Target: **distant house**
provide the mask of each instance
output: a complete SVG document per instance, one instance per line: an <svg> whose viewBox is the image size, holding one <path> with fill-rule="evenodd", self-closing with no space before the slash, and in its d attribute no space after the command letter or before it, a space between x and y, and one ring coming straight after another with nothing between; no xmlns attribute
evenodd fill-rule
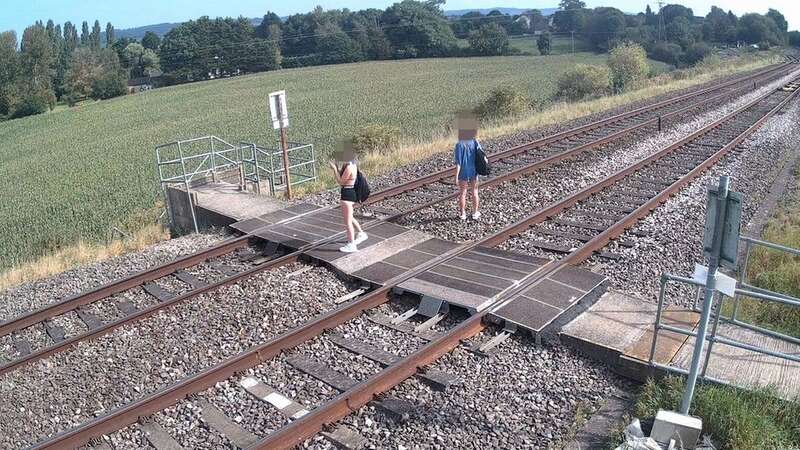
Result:
<svg viewBox="0 0 800 450"><path fill-rule="evenodd" d="M153 71L149 76L143 77L132 78L128 80L128 92L132 94L150 90L160 86L162 75L161 71Z"/></svg>

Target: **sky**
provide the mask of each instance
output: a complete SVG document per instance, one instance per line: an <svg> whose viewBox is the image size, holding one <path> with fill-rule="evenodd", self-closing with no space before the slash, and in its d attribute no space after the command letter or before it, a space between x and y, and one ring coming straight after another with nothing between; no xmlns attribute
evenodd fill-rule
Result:
<svg viewBox="0 0 800 450"><path fill-rule="evenodd" d="M143 0L116 2L105 0L0 0L0 30L15 30L20 36L23 29L37 20L53 19L58 24L69 20L79 25L85 19L91 24L98 18L103 28L109 21L118 29L135 27L164 22L179 22L203 16L231 16L260 17L269 9L281 16L308 11L319 5L326 9L345 8L355 10L373 7L382 9L398 0L274 0L270 1L248 0L229 0L222 2L215 0ZM749 0L675 0L666 3L678 3L691 8L696 15L706 15L712 4L739 15L749 12L765 13L769 7L777 9L786 16L790 29L800 29L800 0L766 0L760 3ZM445 9L490 8L494 7L545 8L557 7L558 0L447 0ZM656 0L585 0L589 7L604 6L614 6L626 12L642 12L648 2L653 9L657 9Z"/></svg>

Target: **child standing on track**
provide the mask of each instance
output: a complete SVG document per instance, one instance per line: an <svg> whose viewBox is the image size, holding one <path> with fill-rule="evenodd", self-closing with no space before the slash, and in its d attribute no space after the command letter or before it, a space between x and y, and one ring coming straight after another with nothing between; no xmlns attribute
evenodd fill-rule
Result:
<svg viewBox="0 0 800 450"><path fill-rule="evenodd" d="M470 113L460 113L457 120L458 134L458 141L455 146L454 157L456 183L459 190L458 204L461 220L467 220L466 207L467 189L471 191L473 210L472 217L475 221L480 218L478 188L478 176L475 163L477 149L481 148L477 138L478 120Z"/></svg>
<svg viewBox="0 0 800 450"><path fill-rule="evenodd" d="M344 224L347 231L348 243L339 249L342 252L349 253L358 252L357 246L368 239L367 235L363 230L360 224L354 217L354 205L358 200L358 196L356 192L355 186L358 169L355 153L352 147L352 143L343 143L341 150L336 153L336 160L343 164L339 168L334 161L330 161L329 165L337 182L340 186L340 192L341 196L340 203Z"/></svg>

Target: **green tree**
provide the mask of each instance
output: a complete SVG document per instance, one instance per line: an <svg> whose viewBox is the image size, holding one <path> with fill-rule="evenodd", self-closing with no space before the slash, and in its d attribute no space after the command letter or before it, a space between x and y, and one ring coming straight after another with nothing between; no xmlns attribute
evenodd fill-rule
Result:
<svg viewBox="0 0 800 450"><path fill-rule="evenodd" d="M17 52L17 39L14 31L7 31L0 33L0 117L10 115L13 111L17 97L16 87L19 74L19 62Z"/></svg>
<svg viewBox="0 0 800 450"><path fill-rule="evenodd" d="M610 87L610 73L607 67L601 66L577 64L560 75L557 81L557 96L568 101L574 101L606 95L609 91Z"/></svg>
<svg viewBox="0 0 800 450"><path fill-rule="evenodd" d="M282 21L278 15L272 12L268 12L268 13L264 15L261 22L258 27L255 28L255 33L256 37L263 39L272 39L272 33L274 33L274 26L280 27L282 25Z"/></svg>
<svg viewBox="0 0 800 450"><path fill-rule="evenodd" d="M603 51L607 51L613 43L621 37L626 28L625 15L619 10L615 8L605 7L594 8L586 26L590 43L598 50Z"/></svg>
<svg viewBox="0 0 800 450"><path fill-rule="evenodd" d="M101 46L101 38L100 40L101 30L99 20L95 20L92 30L90 34L90 48L95 51L99 50Z"/></svg>
<svg viewBox="0 0 800 450"><path fill-rule="evenodd" d="M680 15L667 25L665 30L667 41L679 44L684 49L688 47L692 43L693 39L691 28L687 19Z"/></svg>
<svg viewBox="0 0 800 450"><path fill-rule="evenodd" d="M794 31L788 32L788 40L789 44L796 47L800 47L800 31Z"/></svg>
<svg viewBox="0 0 800 450"><path fill-rule="evenodd" d="M95 53L86 47L80 47L73 52L71 56L69 68L66 74L64 88L63 86L64 97L69 105L73 106L78 102L89 97L92 92L92 84L97 75L97 61Z"/></svg>
<svg viewBox="0 0 800 450"><path fill-rule="evenodd" d="M611 73L612 86L616 92L621 92L630 89L642 80L646 78L649 71L647 60L646 52L640 45L633 43L624 43L612 49L609 55L607 63Z"/></svg>
<svg viewBox="0 0 800 450"><path fill-rule="evenodd" d="M457 47L457 42L452 30L437 4L429 2L424 3L412 0L405 0L394 4L385 11L381 20L387 35L398 57L440 57L452 55Z"/></svg>
<svg viewBox="0 0 800 450"><path fill-rule="evenodd" d="M161 41L160 37L155 33L151 31L147 31L143 37L141 43L144 48L154 51L158 51Z"/></svg>
<svg viewBox="0 0 800 450"><path fill-rule="evenodd" d="M21 117L45 112L48 108L52 109L55 105L56 98L52 85L52 81L54 76L55 58L52 42L45 27L40 21L24 30L20 44L19 61L17 83L14 90L17 94L11 117Z"/></svg>
<svg viewBox="0 0 800 450"><path fill-rule="evenodd" d="M112 48L113 44L115 41L114 31L115 31L113 26L109 21L106 26L106 48Z"/></svg>
<svg viewBox="0 0 800 450"><path fill-rule="evenodd" d="M767 13L765 17L772 19L775 24L777 25L778 29L781 33L787 33L788 29L788 23L784 16L778 11L774 9L770 8Z"/></svg>
<svg viewBox="0 0 800 450"><path fill-rule="evenodd" d="M127 79L124 75L117 56L116 52L111 49L104 49L97 54L96 58L97 64L91 84L91 97L96 100L103 100L127 94Z"/></svg>
<svg viewBox="0 0 800 450"><path fill-rule="evenodd" d="M83 21L82 24L82 29L80 37L80 45L85 46L89 46L90 44L90 37L89 26L87 21Z"/></svg>
<svg viewBox="0 0 800 450"><path fill-rule="evenodd" d="M138 43L131 43L123 50L123 59L125 62L125 67L131 68L131 77L134 78L138 77L149 76L152 71L159 69L159 57L153 50L149 49ZM116 63L119 64L119 59Z"/></svg>
<svg viewBox="0 0 800 450"><path fill-rule="evenodd" d="M551 52L551 41L552 41L550 33L546 32L540 35L537 40L537 46L539 51L541 55L549 55Z"/></svg>
<svg viewBox="0 0 800 450"><path fill-rule="evenodd" d="M661 9L661 14L663 18L665 24L669 24L679 17L683 17L689 22L691 23L694 17L692 9L676 4L668 4Z"/></svg>
<svg viewBox="0 0 800 450"><path fill-rule="evenodd" d="M359 47L339 26L331 22L327 22L318 27L318 38L317 49L319 56L319 61L323 64L331 64L353 62L363 60L363 55Z"/></svg>
<svg viewBox="0 0 800 450"><path fill-rule="evenodd" d="M773 20L760 14L751 13L743 15L739 20L738 27L738 38L749 44L758 44L764 42L774 44L780 44L782 40L778 26Z"/></svg>
<svg viewBox="0 0 800 450"><path fill-rule="evenodd" d="M502 55L508 54L510 50L510 46L507 33L503 27L496 23L490 23L481 26L479 29L471 32L468 39L472 53L483 56Z"/></svg>
<svg viewBox="0 0 800 450"><path fill-rule="evenodd" d="M582 9L586 7L586 3L581 0L561 0L559 3L559 8L562 10L571 10Z"/></svg>

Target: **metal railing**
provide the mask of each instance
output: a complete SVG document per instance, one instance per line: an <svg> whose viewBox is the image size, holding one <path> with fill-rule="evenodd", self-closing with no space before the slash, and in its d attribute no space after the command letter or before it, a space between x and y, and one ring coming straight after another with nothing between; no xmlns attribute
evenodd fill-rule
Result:
<svg viewBox="0 0 800 450"><path fill-rule="evenodd" d="M762 302L772 302L800 308L800 299L784 294L771 291L753 286L745 282L747 267L753 246L761 246L785 252L800 257L800 250L743 236L740 240L746 244L745 258L738 275L737 287L734 291L733 300L733 309L730 317L725 317L722 308L725 296L720 293L716 294L711 313L714 321L711 332L706 338L708 344L700 377L713 382L723 382L706 375L714 344L718 343L795 362L800 362L800 356L765 348L718 335L718 331L720 322L731 324L790 343L800 345L800 339L792 336L739 320L737 316L741 299L747 298ZM697 288L692 310L699 312L697 299L704 284L696 279L667 274L663 274L660 283L659 298L654 329L654 334L648 361L650 365L661 369L686 375L689 371L654 361L660 331L668 331L690 337L696 337L697 333L692 330L662 323L667 284L671 282L694 286Z"/></svg>
<svg viewBox="0 0 800 450"><path fill-rule="evenodd" d="M155 148L156 163L159 180L164 198L168 198L167 190L170 185L181 185L185 190L195 232L199 232L197 217L191 195L190 188L195 182L208 180L209 175L215 182L220 172L232 170L240 166L241 162L241 149L215 136L205 136L197 138L177 141L160 145ZM166 200L171 224L175 224L174 210Z"/></svg>
<svg viewBox="0 0 800 450"><path fill-rule="evenodd" d="M252 143L241 143L240 148L243 154L242 162L244 170L244 178L255 186L256 191L260 193L263 181L267 181L269 186L269 192L272 196L277 192L285 190L287 177L282 158L284 152L280 149L267 149ZM289 163L288 171L289 175L288 179L291 186L315 181L317 177L315 153L313 145L289 142L287 152Z"/></svg>
<svg viewBox="0 0 800 450"><path fill-rule="evenodd" d="M233 145L215 136L206 136L197 138L177 141L157 146L155 152L158 176L164 198L168 198L167 188L171 185L180 186L186 193L194 231L198 233L199 229L195 208L190 191L192 186L210 180L216 182L222 176L234 177L243 190L248 188L248 182L256 193L261 193L262 182L267 182L270 196L286 189L287 178L292 186L317 180L315 152L312 144L289 143L288 156L289 164L287 177L282 158L282 149L266 149L253 143L243 143ZM173 209L166 200L171 226L176 224Z"/></svg>

